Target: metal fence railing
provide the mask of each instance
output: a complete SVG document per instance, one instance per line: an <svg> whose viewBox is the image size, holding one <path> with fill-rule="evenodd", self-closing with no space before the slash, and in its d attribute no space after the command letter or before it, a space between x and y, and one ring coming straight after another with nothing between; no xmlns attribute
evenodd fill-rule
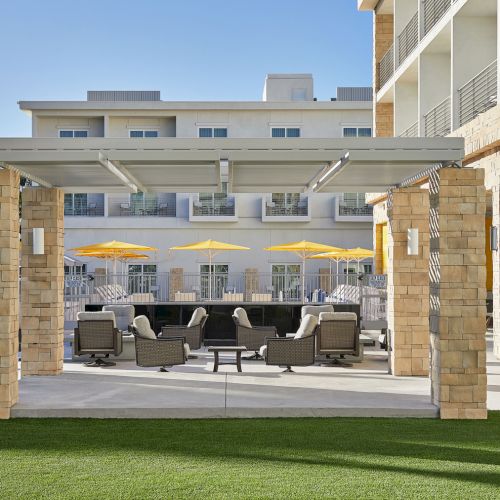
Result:
<svg viewBox="0 0 500 500"><path fill-rule="evenodd" d="M497 62L496 59L458 90L459 108L459 122L461 126L472 120L480 114L497 105Z"/></svg>
<svg viewBox="0 0 500 500"><path fill-rule="evenodd" d="M192 200L192 214L195 216L235 216L235 206L236 202L234 196L228 196L218 193L214 193L208 198L199 197Z"/></svg>
<svg viewBox="0 0 500 500"><path fill-rule="evenodd" d="M147 216L153 216L176 217L176 202L163 202L156 200L147 200L141 203L125 202L114 203L110 206L109 215L118 216L130 216L134 217Z"/></svg>
<svg viewBox="0 0 500 500"><path fill-rule="evenodd" d="M366 301L363 307L367 318L385 320L385 276L354 274L333 274L323 273L306 273L303 281L300 273L186 273L181 276L168 273L136 273L109 275L91 273L66 277L64 293L65 317L66 321L75 321L78 312L85 310L85 305L96 304L153 304L175 302L227 302L232 303L279 302L302 303L302 282L305 284L304 301L310 303L345 303L360 304Z"/></svg>
<svg viewBox="0 0 500 500"><path fill-rule="evenodd" d="M452 4L455 0L423 0L423 22L424 26L423 35L425 36L444 15L450 8Z"/></svg>
<svg viewBox="0 0 500 500"><path fill-rule="evenodd" d="M451 131L451 100L449 96L441 102L427 113L424 116L425 137L439 137L448 135Z"/></svg>
<svg viewBox="0 0 500 500"><path fill-rule="evenodd" d="M418 124L419 126L418 121L411 125L400 134L400 137L418 137L419 131Z"/></svg>
<svg viewBox="0 0 500 500"><path fill-rule="evenodd" d="M419 15L418 10L412 17L408 23L398 36L398 66L402 64L404 61L417 46L419 41Z"/></svg>
<svg viewBox="0 0 500 500"><path fill-rule="evenodd" d="M395 68L394 67L394 45L391 46L381 59L379 65L379 88L381 88L387 83L394 73Z"/></svg>
<svg viewBox="0 0 500 500"><path fill-rule="evenodd" d="M308 197L305 197L290 201L285 198L284 199L268 198L265 201L265 212L266 216L288 216L292 217L297 216L307 216L309 212L308 209Z"/></svg>
<svg viewBox="0 0 500 500"><path fill-rule="evenodd" d="M64 215L67 216L90 216L88 217L97 216L104 216L104 207L96 204L89 204L89 205L77 207L71 206L64 206Z"/></svg>

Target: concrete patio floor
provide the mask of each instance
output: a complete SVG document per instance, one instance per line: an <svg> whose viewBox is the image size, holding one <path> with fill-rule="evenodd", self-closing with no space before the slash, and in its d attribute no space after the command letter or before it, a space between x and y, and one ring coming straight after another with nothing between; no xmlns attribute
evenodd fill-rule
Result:
<svg viewBox="0 0 500 500"><path fill-rule="evenodd" d="M282 368L267 366L261 361L243 361L243 373L238 373L233 365L222 365L217 373L213 373L213 356L204 350L199 352L199 359L191 360L185 365L173 367L168 373L160 373L154 368L140 368L132 361L119 361L115 367L103 368L89 368L69 359L65 362L63 375L56 377L35 377L23 378L20 383L20 401L12 410L12 417L168 418L315 417L346 416L381 417L434 417L438 415L437 408L430 403L430 382L428 378L410 377L393 377L387 373L387 356L382 350L367 348L363 362L354 364L352 368L315 366L294 368L295 373L282 373ZM493 358L490 345L488 356L488 408L500 410L500 361Z"/></svg>

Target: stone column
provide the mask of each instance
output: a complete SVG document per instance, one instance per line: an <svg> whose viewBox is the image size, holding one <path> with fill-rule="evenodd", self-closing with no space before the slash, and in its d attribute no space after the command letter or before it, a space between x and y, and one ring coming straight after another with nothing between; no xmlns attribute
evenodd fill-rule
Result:
<svg viewBox="0 0 500 500"><path fill-rule="evenodd" d="M245 301L252 301L252 293L259 293L259 277L257 268L245 268L245 293L244 297Z"/></svg>
<svg viewBox="0 0 500 500"><path fill-rule="evenodd" d="M184 291L184 268L171 268L169 276L169 301L175 301L175 293L179 291L182 292Z"/></svg>
<svg viewBox="0 0 500 500"><path fill-rule="evenodd" d="M500 246L497 241L498 250L492 252L493 270L493 351L495 356L500 360ZM500 186L498 183L492 187L492 223L497 229L500 229Z"/></svg>
<svg viewBox="0 0 500 500"><path fill-rule="evenodd" d="M23 190L22 209L22 275L21 286L22 376L39 375L57 375L62 373L64 352L63 342L64 336L64 305L63 301L64 283L64 194L60 189L35 187ZM44 228L44 236L45 246L43 255L34 255L32 247L33 239L33 228Z"/></svg>
<svg viewBox="0 0 500 500"><path fill-rule="evenodd" d="M391 343L391 371L394 376L428 376L429 372L429 238L429 191L416 187L394 189L390 195L387 204L388 226L388 246L387 317ZM418 229L419 235L418 255L407 255L408 231L411 227Z"/></svg>
<svg viewBox="0 0 500 500"><path fill-rule="evenodd" d="M19 175L9 170L0 170L0 419L10 418L10 409L18 400L18 379L17 375L18 365L19 297L19 193Z"/></svg>
<svg viewBox="0 0 500 500"><path fill-rule="evenodd" d="M430 180L430 307L432 397L434 404L440 407L441 419L478 419L487 418L486 399L486 350L485 331L486 303L485 208L484 169L444 168L432 174Z"/></svg>

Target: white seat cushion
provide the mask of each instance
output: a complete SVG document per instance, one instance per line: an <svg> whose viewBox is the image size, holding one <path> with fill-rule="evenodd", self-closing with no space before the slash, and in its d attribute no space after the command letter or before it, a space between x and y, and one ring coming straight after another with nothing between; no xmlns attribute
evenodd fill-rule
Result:
<svg viewBox="0 0 500 500"><path fill-rule="evenodd" d="M338 312L328 313L322 312L324 313L320 313L319 318L320 324L322 320L323 321L341 320L345 321L348 320L352 320L357 322L357 317L356 313L352 312Z"/></svg>
<svg viewBox="0 0 500 500"><path fill-rule="evenodd" d="M252 326L248 318L247 312L243 308L239 307L234 310L233 316L236 317L240 326L248 328L252 328Z"/></svg>
<svg viewBox="0 0 500 500"><path fill-rule="evenodd" d="M207 314L206 310L202 307L199 307L194 310L191 318L187 326L189 327L198 326L201 322L202 320Z"/></svg>
<svg viewBox="0 0 500 500"><path fill-rule="evenodd" d="M133 325L137 331L140 336L146 338L154 340L157 338L154 332L151 328L149 320L146 316L142 315L135 318L133 322Z"/></svg>
<svg viewBox="0 0 500 500"><path fill-rule="evenodd" d="M259 353L261 357L266 358L267 354L267 345L263 345L259 350Z"/></svg>
<svg viewBox="0 0 500 500"><path fill-rule="evenodd" d="M307 314L302 320L298 329L293 339L299 339L308 337L313 335L315 329L318 323L318 319L315 315Z"/></svg>
<svg viewBox="0 0 500 500"><path fill-rule="evenodd" d="M317 317L323 312L329 312L333 313L334 309L333 305L327 304L328 305L314 306L312 305L302 306L301 311L301 318L304 318L307 314L311 314Z"/></svg>
<svg viewBox="0 0 500 500"><path fill-rule="evenodd" d="M77 320L80 321L105 320L112 320L115 328L116 326L116 320L115 315L113 311L86 311L82 312L77 312Z"/></svg>
<svg viewBox="0 0 500 500"><path fill-rule="evenodd" d="M189 344L185 343L184 344L184 353L185 357L188 357L189 356L191 351L190 350Z"/></svg>

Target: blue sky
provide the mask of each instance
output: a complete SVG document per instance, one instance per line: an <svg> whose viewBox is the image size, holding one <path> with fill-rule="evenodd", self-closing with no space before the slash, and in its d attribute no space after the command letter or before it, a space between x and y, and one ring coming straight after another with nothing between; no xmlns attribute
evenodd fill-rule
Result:
<svg viewBox="0 0 500 500"><path fill-rule="evenodd" d="M265 73L308 72L315 76L315 96L321 100L333 97L337 86L371 86L372 19L370 14L356 11L357 0L249 0L176 0L87 0L83 3L58 0L1 0L2 40L0 55L0 136L30 136L30 118L18 110L17 100L86 100L86 90L161 90L162 100L260 100Z"/></svg>

